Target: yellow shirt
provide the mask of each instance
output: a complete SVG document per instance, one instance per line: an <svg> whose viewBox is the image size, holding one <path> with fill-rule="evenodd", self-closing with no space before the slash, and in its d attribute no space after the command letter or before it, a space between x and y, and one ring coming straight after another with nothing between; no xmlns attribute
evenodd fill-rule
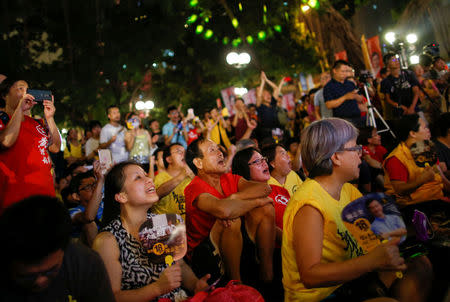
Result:
<svg viewBox="0 0 450 302"><path fill-rule="evenodd" d="M229 139L225 129L223 128L222 123L220 120L219 122L211 131L211 135L210 133L211 140L215 142L216 144L220 145L222 139L223 144L227 149L230 147L231 143ZM209 123L213 123L212 119Z"/></svg>
<svg viewBox="0 0 450 302"><path fill-rule="evenodd" d="M320 212L324 220L324 232L321 263L327 263L340 262L363 255L363 250L345 226L341 218L341 213L343 208L352 201L362 196L361 193L352 185L347 183L342 188L339 202L331 197L315 180L307 179L290 200L286 208L283 219L282 257L283 283L285 291L285 301L300 301L304 302L313 301L320 301L330 295L333 291L337 289L340 285L329 287L315 288L307 289L302 283L296 261L295 252L293 246L293 226L294 218L298 211L305 205L310 205Z"/></svg>
<svg viewBox="0 0 450 302"><path fill-rule="evenodd" d="M271 176L268 182L269 185L276 185L285 188L290 194L290 196L293 196L303 182L296 172L295 173L292 169L288 174L285 181L284 185L280 184L276 179Z"/></svg>
<svg viewBox="0 0 450 302"><path fill-rule="evenodd" d="M81 142L78 146L74 146L71 142L70 145L70 152L67 147L65 148L64 153L64 157L65 159L69 157L80 158L83 156L82 151L82 147Z"/></svg>
<svg viewBox="0 0 450 302"><path fill-rule="evenodd" d="M160 199L156 204L151 207L150 212L157 214L162 214L171 213L180 214L184 221L186 212L185 203L184 189L191 181L190 177L186 177L181 183L176 186L174 190L167 195ZM173 178L172 176L165 171L164 171L157 174L154 181L155 187L158 188L163 184Z"/></svg>

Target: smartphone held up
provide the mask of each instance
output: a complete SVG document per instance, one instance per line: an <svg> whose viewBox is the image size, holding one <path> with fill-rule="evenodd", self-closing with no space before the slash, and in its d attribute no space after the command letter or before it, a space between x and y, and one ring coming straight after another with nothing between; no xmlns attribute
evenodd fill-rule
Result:
<svg viewBox="0 0 450 302"><path fill-rule="evenodd" d="M33 96L34 97L34 101L38 102L42 102L45 100L52 100L52 92L48 90L42 90L28 89L27 92L27 94L29 94Z"/></svg>

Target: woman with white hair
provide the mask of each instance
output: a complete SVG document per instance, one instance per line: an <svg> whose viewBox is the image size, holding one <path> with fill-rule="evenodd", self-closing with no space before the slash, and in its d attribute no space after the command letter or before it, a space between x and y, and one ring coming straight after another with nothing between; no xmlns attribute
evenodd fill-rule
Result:
<svg viewBox="0 0 450 302"><path fill-rule="evenodd" d="M283 282L285 290L285 301L334 301L361 301L387 295L389 291L402 301L425 301L428 281L418 279L411 278L407 272L402 280L396 280L395 275L392 271L406 270L405 260L400 256L398 246L400 238L393 239L386 243L381 244L368 253L360 246L345 226L341 218L342 209L348 204L361 196L360 192L348 182L358 177L362 146L356 145L357 129L344 119L331 118L314 122L302 132L301 146L303 163L309 177L289 200L283 219L283 237L282 250ZM429 266L426 258L423 266L413 266L418 270L423 270ZM403 286L404 282L410 286Z"/></svg>

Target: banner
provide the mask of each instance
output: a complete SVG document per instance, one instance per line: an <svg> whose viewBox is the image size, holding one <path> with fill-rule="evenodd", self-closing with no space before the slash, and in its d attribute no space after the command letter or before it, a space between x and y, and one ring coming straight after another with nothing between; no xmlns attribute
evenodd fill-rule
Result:
<svg viewBox="0 0 450 302"><path fill-rule="evenodd" d="M288 112L294 110L295 106L294 93L287 93L289 94L284 94L282 98L282 104L281 102L282 107L288 111Z"/></svg>
<svg viewBox="0 0 450 302"><path fill-rule="evenodd" d="M256 89L254 88L252 89L242 96L242 100L243 99L245 104L247 105L252 104L256 104Z"/></svg>
<svg viewBox="0 0 450 302"><path fill-rule="evenodd" d="M235 101L236 97L234 91L234 87L228 87L228 88L221 90L221 94L224 105L227 109L230 116L234 115L234 109Z"/></svg>
<svg viewBox="0 0 450 302"><path fill-rule="evenodd" d="M378 35L367 39L367 46L368 54L369 54L372 67L373 75L378 78L380 77L380 71L384 66L382 57L383 58Z"/></svg>
<svg viewBox="0 0 450 302"><path fill-rule="evenodd" d="M335 61L340 60L348 61L348 59L347 54L345 50L342 51L334 54L335 60Z"/></svg>

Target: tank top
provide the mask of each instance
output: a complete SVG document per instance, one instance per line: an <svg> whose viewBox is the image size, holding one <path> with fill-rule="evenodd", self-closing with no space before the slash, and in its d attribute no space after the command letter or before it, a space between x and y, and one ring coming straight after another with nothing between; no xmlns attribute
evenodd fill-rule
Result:
<svg viewBox="0 0 450 302"><path fill-rule="evenodd" d="M148 142L147 136L145 135L146 134L136 135L134 144L131 151L130 150L129 158L133 160L140 164L148 164L149 162L150 148Z"/></svg>
<svg viewBox="0 0 450 302"><path fill-rule="evenodd" d="M122 268L121 290L127 290L138 289L143 287L158 280L160 275L167 266L166 264L156 264L151 262L139 240L135 238L123 227L120 217L112 221L105 227L101 230L112 233L116 237L120 252L119 260ZM154 300L155 302L160 298L168 298L174 301L182 301L186 299L187 295L183 289L179 287L167 294L161 296ZM155 214L148 213L146 218L149 218Z"/></svg>

